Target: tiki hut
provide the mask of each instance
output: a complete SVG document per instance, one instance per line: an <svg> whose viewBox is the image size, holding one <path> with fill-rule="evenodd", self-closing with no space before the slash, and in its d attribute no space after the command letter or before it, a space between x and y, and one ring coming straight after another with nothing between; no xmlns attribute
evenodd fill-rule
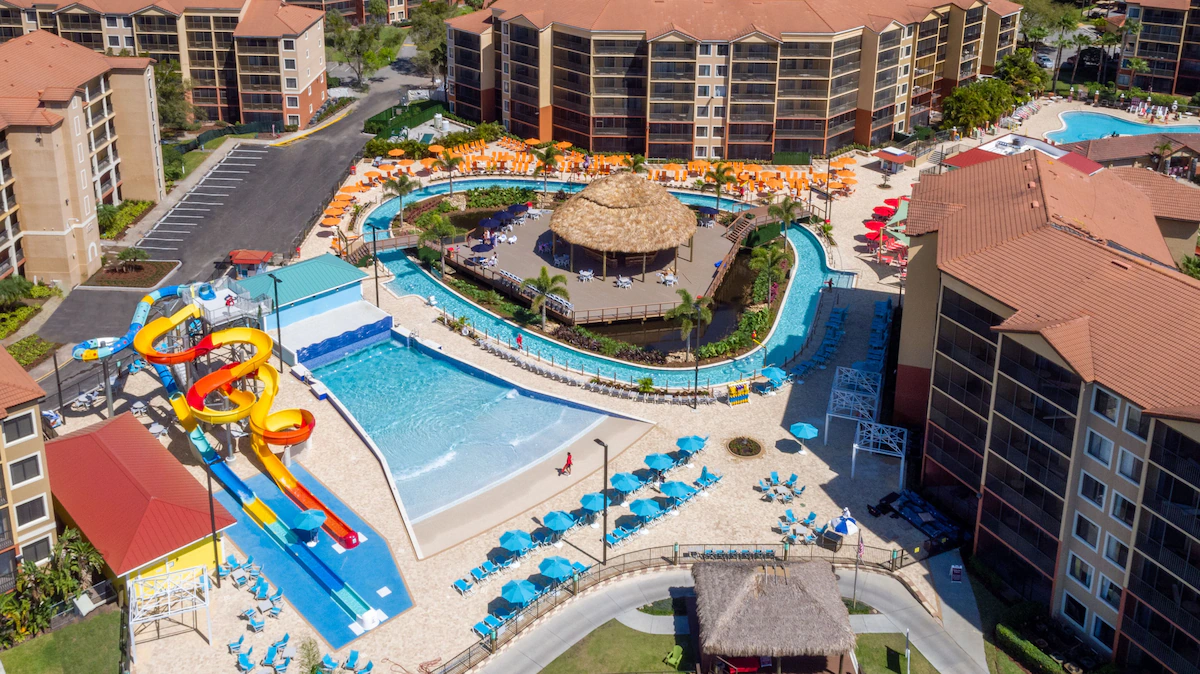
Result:
<svg viewBox="0 0 1200 674"><path fill-rule="evenodd" d="M695 584L702 671L713 671L718 662L731 672L758 671L764 659L771 659L773 671L790 673L845 672L846 654L854 649L856 641L832 568L827 562L802 562L734 563L697 563L692 569Z"/></svg>
<svg viewBox="0 0 1200 674"><path fill-rule="evenodd" d="M605 277L609 261L632 266L641 264L644 281L646 263L662 250L673 250L690 241L697 228L697 216L663 187L630 172L621 172L595 180L553 212L550 223L555 246L559 238L571 245L571 271L575 270L574 260L575 246L582 247L590 255L601 258Z"/></svg>

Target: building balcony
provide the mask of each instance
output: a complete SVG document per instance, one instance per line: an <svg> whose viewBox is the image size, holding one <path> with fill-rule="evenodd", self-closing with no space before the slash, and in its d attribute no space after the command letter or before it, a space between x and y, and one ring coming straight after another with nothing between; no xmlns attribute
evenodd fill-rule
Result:
<svg viewBox="0 0 1200 674"><path fill-rule="evenodd" d="M1148 630L1130 619L1121 620L1121 630L1142 649L1165 664L1172 670L1179 673L1191 673L1197 671L1197 667L1177 653L1172 646L1164 642Z"/></svg>
<svg viewBox="0 0 1200 674"><path fill-rule="evenodd" d="M727 119L731 122L773 122L775 119L775 115L768 113L746 113L730 112Z"/></svg>
<svg viewBox="0 0 1200 674"><path fill-rule="evenodd" d="M649 101L693 101L695 98L695 93L689 90L688 91L660 92L651 92L649 95Z"/></svg>
<svg viewBox="0 0 1200 674"><path fill-rule="evenodd" d="M771 101L775 100L775 94L772 92L754 93L750 92L735 92L730 93L730 99L732 102L755 101ZM818 95L808 96L803 96L799 93L792 94L792 97L824 98L824 91L814 92Z"/></svg>
<svg viewBox="0 0 1200 674"><path fill-rule="evenodd" d="M114 152L102 160L96 161L93 165L93 174L99 174L105 172L117 164L120 160L119 156Z"/></svg>
<svg viewBox="0 0 1200 674"><path fill-rule="evenodd" d="M253 92L281 92L281 84L277 83L273 84L267 83L260 83L252 84L242 83L239 87L240 91Z"/></svg>
<svg viewBox="0 0 1200 674"><path fill-rule="evenodd" d="M649 133L649 142L655 143L656 142L662 143L675 142L691 142L693 138L692 134L680 134L674 133L670 134L654 133Z"/></svg>
<svg viewBox="0 0 1200 674"><path fill-rule="evenodd" d="M239 73L254 73L277 74L280 72L280 65L247 65L243 64L238 66Z"/></svg>
<svg viewBox="0 0 1200 674"><path fill-rule="evenodd" d="M1175 600L1159 591L1148 583L1136 576L1131 576L1128 581L1127 589L1139 599L1153 608L1196 639L1200 639L1200 619L1178 604Z"/></svg>
<svg viewBox="0 0 1200 674"><path fill-rule="evenodd" d="M751 72L735 72L732 73L731 80L735 82L774 82L776 78L775 74L770 72L763 73Z"/></svg>
<svg viewBox="0 0 1200 674"><path fill-rule="evenodd" d="M652 80L665 81L691 81L695 79L695 75L694 70L653 70L650 75Z"/></svg>
<svg viewBox="0 0 1200 674"><path fill-rule="evenodd" d="M529 73L524 73L514 70L510 76L512 81L522 83L530 86L537 87L539 86L539 79L536 71Z"/></svg>
<svg viewBox="0 0 1200 674"><path fill-rule="evenodd" d="M980 515L980 523L988 529L998 538L1047 575L1052 577L1055 569L1055 560L1047 555L1016 532L1008 527L997 517L983 511Z"/></svg>
<svg viewBox="0 0 1200 674"><path fill-rule="evenodd" d="M522 102L536 107L540 107L539 97L536 95L516 91L514 87L510 94L510 99L514 101ZM556 101L555 105L560 105Z"/></svg>
<svg viewBox="0 0 1200 674"><path fill-rule="evenodd" d="M5 139L0 139L0 155L3 155L9 152L9 145L6 137Z"/></svg>
<svg viewBox="0 0 1200 674"><path fill-rule="evenodd" d="M775 131L775 138L824 138L826 134L824 127L819 128L809 129L783 129L777 128Z"/></svg>
<svg viewBox="0 0 1200 674"><path fill-rule="evenodd" d="M772 133L731 134L727 135L727 141L734 144L739 143L768 143L772 141Z"/></svg>
<svg viewBox="0 0 1200 674"><path fill-rule="evenodd" d="M789 49L785 44L780 51L780 58L830 58L832 53L830 44L826 44L822 47L816 48L799 48Z"/></svg>
<svg viewBox="0 0 1200 674"><path fill-rule="evenodd" d="M1159 541L1150 541L1147 532L1144 530L1139 532L1136 542L1136 548L1150 559L1187 581L1194 588L1200 590L1200 570L1169 548L1162 546Z"/></svg>
<svg viewBox="0 0 1200 674"><path fill-rule="evenodd" d="M263 103L243 102L240 106L242 110L269 111L282 111L283 107L282 101L275 103Z"/></svg>
<svg viewBox="0 0 1200 674"><path fill-rule="evenodd" d="M1049 514L1041 506L1026 498L1016 490L1006 484L998 478L990 474L985 477L986 487L1009 505L1047 531L1057 532L1061 524L1060 519Z"/></svg>
<svg viewBox="0 0 1200 674"><path fill-rule="evenodd" d="M810 79L829 79L831 72L831 68L804 69L786 68L779 69L779 78Z"/></svg>
<svg viewBox="0 0 1200 674"><path fill-rule="evenodd" d="M854 120L852 120L835 125L829 127L826 133L828 137L832 137L855 128L856 123ZM831 115L838 111L831 110Z"/></svg>
<svg viewBox="0 0 1200 674"><path fill-rule="evenodd" d="M652 112L649 113L649 119L652 121L692 121L692 117L691 112Z"/></svg>
<svg viewBox="0 0 1200 674"><path fill-rule="evenodd" d="M89 130L109 120L114 114L113 110L106 105L97 110L88 109L87 114L88 126Z"/></svg>

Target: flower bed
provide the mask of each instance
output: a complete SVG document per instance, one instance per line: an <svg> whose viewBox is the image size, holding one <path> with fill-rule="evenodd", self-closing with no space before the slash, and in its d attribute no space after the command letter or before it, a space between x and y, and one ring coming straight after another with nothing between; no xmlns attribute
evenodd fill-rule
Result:
<svg viewBox="0 0 1200 674"><path fill-rule="evenodd" d="M95 286L135 288L149 288L154 286L178 266L178 262L168 261L144 261L136 263L130 263L130 271L117 271L117 267L104 267L86 281L84 285Z"/></svg>
<svg viewBox="0 0 1200 674"><path fill-rule="evenodd" d="M46 360L59 345L47 341L36 335L30 335L6 347L10 355L27 370Z"/></svg>
<svg viewBox="0 0 1200 674"><path fill-rule="evenodd" d="M598 353L630 362L652 365L661 365L666 363L666 355L659 351L645 348L591 332L582 327L561 325L550 335L557 340L577 348Z"/></svg>
<svg viewBox="0 0 1200 674"><path fill-rule="evenodd" d="M0 313L0 338L6 337L14 333L40 311L40 307L22 305L11 311Z"/></svg>
<svg viewBox="0 0 1200 674"><path fill-rule="evenodd" d="M101 223L101 238L111 240L117 239L131 226L137 223L156 203L151 201L126 200L118 207L113 215Z"/></svg>

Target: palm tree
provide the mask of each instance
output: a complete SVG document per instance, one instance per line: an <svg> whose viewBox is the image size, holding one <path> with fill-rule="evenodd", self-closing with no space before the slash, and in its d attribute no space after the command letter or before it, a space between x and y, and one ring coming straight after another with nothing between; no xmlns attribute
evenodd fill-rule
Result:
<svg viewBox="0 0 1200 674"><path fill-rule="evenodd" d="M448 172L450 188L450 193L453 194L453 171L458 169L464 159L460 156L452 156L449 151L445 150L436 160L433 165L436 169Z"/></svg>
<svg viewBox="0 0 1200 674"><path fill-rule="evenodd" d="M622 160L623 165L632 173L643 173L647 172L646 157L640 154L636 154L631 156L627 157Z"/></svg>
<svg viewBox="0 0 1200 674"><path fill-rule="evenodd" d="M1072 46L1077 49L1073 65L1071 81L1073 84L1076 80L1077 70L1082 59L1083 50L1092 45L1093 41L1091 37L1084 33L1078 33L1072 39Z"/></svg>
<svg viewBox="0 0 1200 674"><path fill-rule="evenodd" d="M444 216L433 214L430 223L423 228L418 241L423 244L433 241L437 241L439 245L441 273L444 279L445 273L445 239L457 235L458 229Z"/></svg>
<svg viewBox="0 0 1200 674"><path fill-rule="evenodd" d="M1119 29L1122 40L1122 51L1128 38L1133 37L1135 41L1140 34L1142 27L1141 21L1136 20L1126 20Z"/></svg>
<svg viewBox="0 0 1200 674"><path fill-rule="evenodd" d="M732 166L724 162L719 162L710 169L703 177L705 182L703 190L712 187L716 192L716 209L720 211L720 203L721 193L724 186L733 182L736 180Z"/></svg>
<svg viewBox="0 0 1200 674"><path fill-rule="evenodd" d="M680 320L680 335L687 341L687 352L694 362L695 374L695 381L693 405L694 409L698 406L698 358L694 355L690 338L693 331L697 326L703 326L708 324L712 321L711 298L699 296L693 297L687 289L681 288L676 291L681 303L663 315L666 320Z"/></svg>
<svg viewBox="0 0 1200 674"><path fill-rule="evenodd" d="M384 194L399 197L401 201L398 211L399 225L401 229L403 226L403 197L412 192L419 187L419 183L406 175L397 175L397 176L384 182L382 187Z"/></svg>
<svg viewBox="0 0 1200 674"><path fill-rule="evenodd" d="M1061 65L1062 52L1065 47L1071 46L1072 40L1066 36L1078 29L1078 17L1073 10L1066 10L1057 18L1052 27L1053 30L1058 32L1058 37L1053 44L1057 49L1054 76L1052 88L1052 92L1055 92Z"/></svg>
<svg viewBox="0 0 1200 674"><path fill-rule="evenodd" d="M536 170L542 173L544 181L543 188L544 193L548 192L548 180L549 174L554 168L556 163L556 159L562 155L562 152L552 144L539 149L532 149L531 152L538 161Z"/></svg>
<svg viewBox="0 0 1200 674"><path fill-rule="evenodd" d="M1159 159L1159 171L1165 174L1170 154L1174 152L1175 148L1170 141L1165 141L1154 147L1154 153L1158 155Z"/></svg>
<svg viewBox="0 0 1200 674"><path fill-rule="evenodd" d="M786 252L778 245L756 247L752 252L749 268L760 273L766 272L771 282L776 282L782 279L784 274L783 266L789 260ZM773 301L773 294L768 295L768 304Z"/></svg>
<svg viewBox="0 0 1200 674"><path fill-rule="evenodd" d="M1057 93L1057 85L1061 68L1061 58L1063 49L1071 45L1071 40L1065 37L1060 36L1053 41L1052 45L1057 49L1057 53L1055 61L1051 92Z"/></svg>
<svg viewBox="0 0 1200 674"><path fill-rule="evenodd" d="M117 206L110 204L101 204L96 209L98 223L101 233L106 233L112 229L120 210Z"/></svg>
<svg viewBox="0 0 1200 674"><path fill-rule="evenodd" d="M816 225L817 234L823 238L831 248L837 245L832 235L833 229L833 225L826 221L821 221Z"/></svg>
<svg viewBox="0 0 1200 674"><path fill-rule="evenodd" d="M1128 67L1134 74L1133 82L1136 87L1136 77L1138 74L1148 72L1150 69L1148 62L1142 58L1135 57L1128 59Z"/></svg>
<svg viewBox="0 0 1200 674"><path fill-rule="evenodd" d="M1200 280L1200 256L1184 256L1180 263L1179 268L1183 273Z"/></svg>
<svg viewBox="0 0 1200 674"><path fill-rule="evenodd" d="M15 274L0 281L0 310L10 310L21 304L23 299L29 296L33 284L23 277Z"/></svg>
<svg viewBox="0 0 1200 674"><path fill-rule="evenodd" d="M540 311L542 328L545 329L546 321L546 296L553 294L569 300L569 295L566 276L561 274L550 275L546 266L542 266L538 277L525 279L522 283L521 289L532 289L537 292L532 301L531 308L535 311Z"/></svg>
<svg viewBox="0 0 1200 674"><path fill-rule="evenodd" d="M1097 39L1095 44L1100 47L1101 51L1100 70L1099 68L1098 79L1103 87L1108 81L1106 77L1108 52L1112 47L1116 47L1120 45L1122 41L1121 37L1115 33L1109 32L1103 32Z"/></svg>
<svg viewBox="0 0 1200 674"><path fill-rule="evenodd" d="M768 215L777 219L782 223L785 233L790 223L796 220L796 209L800 207L801 203L792 200L790 196L784 196L782 200L777 204L771 205L768 209Z"/></svg>

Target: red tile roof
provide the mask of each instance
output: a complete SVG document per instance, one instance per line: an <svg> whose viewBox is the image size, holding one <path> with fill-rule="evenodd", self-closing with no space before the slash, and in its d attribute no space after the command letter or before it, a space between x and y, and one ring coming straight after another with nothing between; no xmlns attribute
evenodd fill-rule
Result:
<svg viewBox="0 0 1200 674"><path fill-rule="evenodd" d="M1098 162L1130 160L1157 154L1155 148L1165 142L1173 146L1172 153L1184 147L1195 152L1200 152L1200 134L1172 133L1165 131L1160 133L1112 137L1062 144L1061 149L1072 151Z"/></svg>
<svg viewBox="0 0 1200 674"><path fill-rule="evenodd" d="M92 544L96 547L115 574L121 576L206 537L211 533L207 490L131 415L127 413L81 431L63 436L45 444L52 495ZM217 530L230 526L237 521L218 503L214 503Z"/></svg>
<svg viewBox="0 0 1200 674"><path fill-rule="evenodd" d="M5 349L0 349L0 420L7 416L7 410L42 398L46 395L43 389Z"/></svg>
<svg viewBox="0 0 1200 674"><path fill-rule="evenodd" d="M1191 222L1200 222L1200 189L1194 185L1176 180L1170 177L1146 168L1122 167L1108 169L1138 189L1150 199L1156 217Z"/></svg>
<svg viewBox="0 0 1200 674"><path fill-rule="evenodd" d="M958 168L964 168L997 159L1003 155L996 154L979 147L975 147L955 155L944 160L943 163Z"/></svg>
<svg viewBox="0 0 1200 674"><path fill-rule="evenodd" d="M250 0L250 5L234 32L235 37L266 37L299 36L322 19L324 15L321 10L284 3L280 0Z"/></svg>
<svg viewBox="0 0 1200 674"><path fill-rule="evenodd" d="M272 251L238 249L230 252L229 256L231 264L240 265L248 265L266 263L270 261L274 254Z"/></svg>
<svg viewBox="0 0 1200 674"><path fill-rule="evenodd" d="M1140 254L1169 261L1147 197L1109 170L1090 176L1057 168L1062 165L1037 153L1024 153L941 175L924 177L913 192L907 230L912 235L938 230L938 268L1010 307L1015 312L996 330L1039 333L1086 381L1101 383L1151 413L1200 420L1200 359L1190 357L1200 325L1200 282L1169 267L1146 260Z"/></svg>

